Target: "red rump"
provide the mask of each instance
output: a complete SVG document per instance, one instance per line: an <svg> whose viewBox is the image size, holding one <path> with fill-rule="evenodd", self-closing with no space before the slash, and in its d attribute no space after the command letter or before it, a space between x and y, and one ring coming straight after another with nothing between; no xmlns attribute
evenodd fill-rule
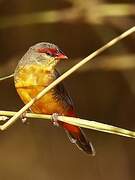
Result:
<svg viewBox="0 0 135 180"><path fill-rule="evenodd" d="M63 126L64 128L71 132L78 133L80 134L80 128L77 126L72 125L67 123L64 123ZM72 110L70 111L68 111L67 115L71 117L76 117L76 115L74 111Z"/></svg>
<svg viewBox="0 0 135 180"><path fill-rule="evenodd" d="M67 114L69 115L67 116L76 117L76 115L74 111L72 110L70 112L69 110Z"/></svg>

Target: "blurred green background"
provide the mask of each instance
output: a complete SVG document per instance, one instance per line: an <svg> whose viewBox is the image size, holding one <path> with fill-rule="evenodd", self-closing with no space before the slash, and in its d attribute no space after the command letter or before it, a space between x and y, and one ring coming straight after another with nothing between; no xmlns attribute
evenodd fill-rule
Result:
<svg viewBox="0 0 135 180"><path fill-rule="evenodd" d="M80 60L110 40L131 27L135 25L135 4L133 0L84 0L55 0L51 1L47 0L22 0L0 0L0 76L8 75L13 72L18 61L31 45L36 43L45 41L57 44L70 59L62 63L59 67L60 72L64 72ZM70 143L62 129L52 127L48 121L36 120L29 120L29 125L25 125L19 120L11 127L7 130L0 133L0 180L16 179L23 180L31 180L35 179L44 180L69 180L73 179L82 180L121 180L134 180L135 174L135 140L131 139L90 130L84 130L95 146L97 153L95 157L90 157L85 155ZM92 119L128 129L135 130L135 120L134 122L135 113L134 109L135 103L135 33L134 33L94 59L93 62L87 64L64 81L65 85L70 92L75 104L78 115L82 118ZM23 105L14 87L13 79L0 82L0 110L19 110Z"/></svg>

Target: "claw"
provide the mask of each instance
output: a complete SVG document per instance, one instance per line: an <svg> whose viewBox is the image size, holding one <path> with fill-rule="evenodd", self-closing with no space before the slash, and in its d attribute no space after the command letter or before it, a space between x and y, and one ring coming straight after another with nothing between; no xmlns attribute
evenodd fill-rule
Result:
<svg viewBox="0 0 135 180"><path fill-rule="evenodd" d="M7 116L0 116L0 121L5 121L9 119Z"/></svg>
<svg viewBox="0 0 135 180"><path fill-rule="evenodd" d="M58 116L60 115L57 113L53 113L52 116L52 122L54 126L59 127Z"/></svg>
<svg viewBox="0 0 135 180"><path fill-rule="evenodd" d="M22 123L23 123L27 124L25 123L29 124L28 123L26 115L27 111L25 111L20 117L22 121Z"/></svg>
<svg viewBox="0 0 135 180"><path fill-rule="evenodd" d="M23 117L22 119L21 117L22 123L26 123L27 122L27 118L25 117Z"/></svg>

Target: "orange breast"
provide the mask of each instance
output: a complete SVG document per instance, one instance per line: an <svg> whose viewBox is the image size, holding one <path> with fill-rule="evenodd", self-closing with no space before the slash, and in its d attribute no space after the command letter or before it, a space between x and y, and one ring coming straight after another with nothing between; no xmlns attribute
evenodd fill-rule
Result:
<svg viewBox="0 0 135 180"><path fill-rule="evenodd" d="M48 86L54 79L55 77L51 74L54 72L49 71L42 66L34 65L30 65L25 68L20 69L15 76L15 86L19 95L25 104L27 103L33 98L41 91L42 91L44 87ZM39 113L52 114L55 112L62 113L65 111L64 106L61 101L58 100L55 96L54 89L52 89L52 90L42 97L41 99L34 103L34 104L31 108L32 111L36 113Z"/></svg>

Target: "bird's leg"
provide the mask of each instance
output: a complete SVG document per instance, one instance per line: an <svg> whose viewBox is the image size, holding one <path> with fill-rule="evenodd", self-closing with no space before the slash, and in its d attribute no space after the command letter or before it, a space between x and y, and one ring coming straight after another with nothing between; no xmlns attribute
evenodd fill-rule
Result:
<svg viewBox="0 0 135 180"><path fill-rule="evenodd" d="M52 117L51 121L52 119L52 124L57 127L59 127L60 124L59 123L58 118L59 114L58 113L54 113L53 112Z"/></svg>

